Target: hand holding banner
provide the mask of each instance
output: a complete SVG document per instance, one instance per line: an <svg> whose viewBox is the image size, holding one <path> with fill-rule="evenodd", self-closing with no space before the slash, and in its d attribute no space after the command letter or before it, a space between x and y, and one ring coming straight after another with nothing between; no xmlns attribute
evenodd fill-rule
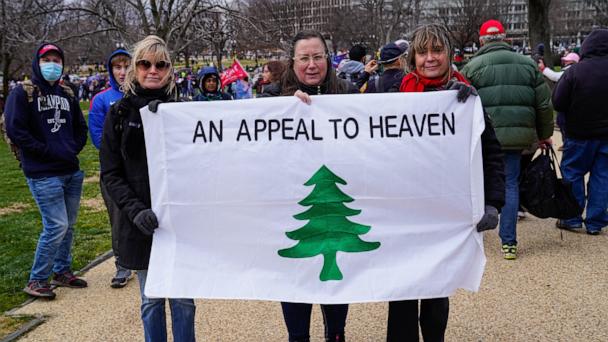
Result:
<svg viewBox="0 0 608 342"><path fill-rule="evenodd" d="M142 108L153 209L159 219L159 228L155 230L145 294L153 297L254 299L329 304L443 297L451 295L458 288L478 290L485 262L481 235L474 229L484 210L480 135L484 127L483 114L479 98L458 104L454 91L428 93L313 96L310 106L293 97L266 98L253 100L180 103L162 105L156 115Z"/></svg>

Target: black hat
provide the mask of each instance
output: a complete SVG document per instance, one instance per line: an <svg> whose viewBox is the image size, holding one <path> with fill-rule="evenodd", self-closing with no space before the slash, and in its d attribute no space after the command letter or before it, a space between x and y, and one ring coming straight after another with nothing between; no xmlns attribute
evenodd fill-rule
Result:
<svg viewBox="0 0 608 342"><path fill-rule="evenodd" d="M394 62L396 60L402 55L406 52L400 47L394 43L389 43L381 48L380 54L380 58L378 62L380 64L386 64Z"/></svg>
<svg viewBox="0 0 608 342"><path fill-rule="evenodd" d="M349 51L349 59L358 61L362 59L366 54L366 49L364 46L357 44L352 47Z"/></svg>

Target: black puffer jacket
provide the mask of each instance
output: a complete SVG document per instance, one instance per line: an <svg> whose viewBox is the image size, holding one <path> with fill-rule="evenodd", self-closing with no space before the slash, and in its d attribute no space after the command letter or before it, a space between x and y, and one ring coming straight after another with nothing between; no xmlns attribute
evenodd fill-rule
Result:
<svg viewBox="0 0 608 342"><path fill-rule="evenodd" d="M559 80L552 97L553 104L556 110L565 113L566 125L569 137L584 140L608 140L608 107L605 102L605 98L608 94L608 29L599 29L591 32L583 43L581 50L581 61L568 69Z"/></svg>
<svg viewBox="0 0 608 342"><path fill-rule="evenodd" d="M151 208L151 202L149 178L143 127L139 109L147 105L151 100L160 100L164 102L173 101L174 97L167 95L164 89L156 90L149 90L136 88L137 95L127 94L118 102L111 107L105 119L100 153L101 171L101 177L107 188L111 198L117 204L121 211L120 221L116 223L119 227L118 246L120 265L129 269L140 270L147 269L151 250L152 236L146 236L134 225L133 219L142 210Z"/></svg>

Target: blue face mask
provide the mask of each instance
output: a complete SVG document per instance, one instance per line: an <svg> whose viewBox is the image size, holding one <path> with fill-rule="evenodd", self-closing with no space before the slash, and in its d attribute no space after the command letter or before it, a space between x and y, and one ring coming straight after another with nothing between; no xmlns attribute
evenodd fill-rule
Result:
<svg viewBox="0 0 608 342"><path fill-rule="evenodd" d="M42 75L45 80L53 82L59 80L61 76L63 68L61 64L56 63L52 62L47 62L43 63L40 63L40 68Z"/></svg>

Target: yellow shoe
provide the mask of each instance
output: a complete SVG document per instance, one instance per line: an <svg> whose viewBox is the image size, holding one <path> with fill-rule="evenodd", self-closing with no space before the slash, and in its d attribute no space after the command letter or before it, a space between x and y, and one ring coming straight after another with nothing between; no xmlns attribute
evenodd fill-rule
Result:
<svg viewBox="0 0 608 342"><path fill-rule="evenodd" d="M504 257L504 259L509 260L515 260L517 257L517 247L516 245L512 245L504 244L506 245L502 245L502 250Z"/></svg>

